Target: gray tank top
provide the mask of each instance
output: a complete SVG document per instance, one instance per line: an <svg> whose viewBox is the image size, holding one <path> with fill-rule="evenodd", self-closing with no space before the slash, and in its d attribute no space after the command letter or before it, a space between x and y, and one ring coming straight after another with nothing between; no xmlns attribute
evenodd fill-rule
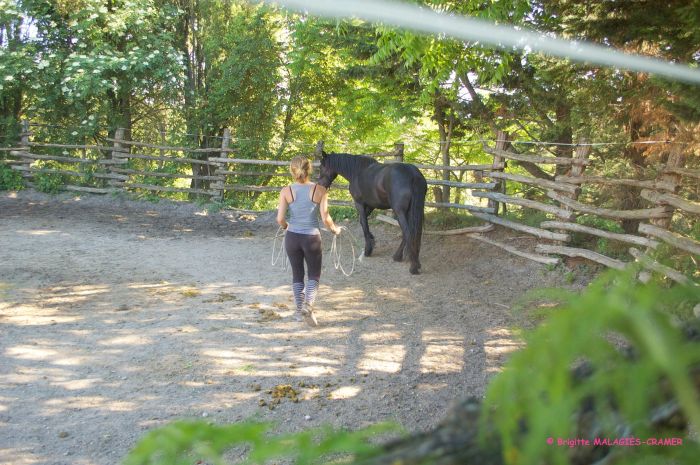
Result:
<svg viewBox="0 0 700 465"><path fill-rule="evenodd" d="M311 198L311 192L316 184L299 184L295 183L290 186L292 192L293 200L289 205L289 210L288 231L300 234L315 235L320 235L318 216L319 212L318 204L314 203Z"/></svg>

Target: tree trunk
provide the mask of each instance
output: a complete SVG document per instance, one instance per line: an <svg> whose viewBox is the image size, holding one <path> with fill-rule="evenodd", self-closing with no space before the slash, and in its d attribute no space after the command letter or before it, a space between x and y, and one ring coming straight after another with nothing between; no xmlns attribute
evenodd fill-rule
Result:
<svg viewBox="0 0 700 465"><path fill-rule="evenodd" d="M440 94L436 92L434 103L434 119L438 126L440 142L440 153L443 166L450 166L450 149L455 120L454 115L450 112L448 115L448 105L444 97ZM450 202L450 186L442 186L442 196L444 201ZM442 180L450 181L450 173L447 169L442 172Z"/></svg>

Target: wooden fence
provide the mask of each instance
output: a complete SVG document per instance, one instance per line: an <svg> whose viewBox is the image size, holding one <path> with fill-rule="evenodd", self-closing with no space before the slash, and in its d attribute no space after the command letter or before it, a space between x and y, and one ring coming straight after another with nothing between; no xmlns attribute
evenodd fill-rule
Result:
<svg viewBox="0 0 700 465"><path fill-rule="evenodd" d="M467 210L490 226L497 225L530 235L538 241L534 250L522 250L479 234L471 236L515 254L543 263L552 264L559 262L558 256L580 257L614 268L623 269L631 261L640 262L645 269L662 274L677 282L690 282L685 275L650 258L649 253L662 243L694 256L700 256L700 242L672 231L671 217L677 212L695 217L700 216L700 203L677 195L683 178L700 180L700 170L686 168L682 145L674 145L665 167L657 179L645 180L610 178L588 174L590 146L583 141L578 145L572 158L516 153L509 149L507 134L500 132L494 147L484 146L484 151L493 157L492 163L454 166L416 164L426 175L428 185L464 189L471 191L471 203L426 202L427 207ZM267 184L250 185L240 182L248 176L270 179L290 176L287 169L288 161L237 158L237 150L231 147L230 132L226 129L220 147L208 148L179 147L126 140L121 129L107 141L111 145L89 145L45 143L31 140L30 127L25 122L18 147L0 149L5 156L1 162L22 173L32 187L43 174L62 175L67 182L63 188L72 192L108 193L120 190L185 193L206 196L215 201L223 200L228 192L277 192L281 187ZM644 209L614 210L582 202L579 198L582 186L592 184L618 185L637 189L647 205ZM610 257L589 249L572 246L572 232L631 245L628 260ZM636 234L623 234L576 223L580 215L613 220L638 220L640 224ZM508 161L535 163L542 166L565 166L568 174L546 179L508 172ZM498 214L507 205L540 211L548 217L536 227ZM540 190L545 200L535 200L506 193L506 182ZM404 161L404 145L399 143L391 150L369 155L389 162ZM445 172L472 172L473 183L445 180ZM158 185L153 179L180 180L191 185L178 187ZM488 231L488 227L460 228L459 233ZM352 206L351 202L333 199L330 204ZM314 155L320 154L324 143L318 142ZM347 184L335 183L335 189L347 189Z"/></svg>

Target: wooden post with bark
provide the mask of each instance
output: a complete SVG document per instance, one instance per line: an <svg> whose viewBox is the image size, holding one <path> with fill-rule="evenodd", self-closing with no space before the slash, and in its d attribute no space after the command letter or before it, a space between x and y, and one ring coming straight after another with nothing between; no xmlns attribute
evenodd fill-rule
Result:
<svg viewBox="0 0 700 465"><path fill-rule="evenodd" d="M568 177L574 179L582 177L586 166L585 161L589 157L591 149L587 139L583 138L578 141L572 161L571 167L567 175L562 177L562 182L567 182L566 178ZM576 201L577 201L582 189L578 185L574 193L561 192L562 195ZM561 208L568 210L571 208L559 201ZM572 219L567 219L564 221L576 223L575 217Z"/></svg>
<svg viewBox="0 0 700 465"><path fill-rule="evenodd" d="M111 155L112 160L107 166L108 173L115 175L117 174L114 169L120 166L127 164L128 162L129 153L130 149L122 143L125 139L125 128L117 128L114 135L114 140ZM126 180L112 179L108 179L107 183L113 190L124 185Z"/></svg>
<svg viewBox="0 0 700 465"><path fill-rule="evenodd" d="M672 218L675 207L661 199L657 189L649 190L642 190L642 196L653 202L665 212L667 216L649 219L650 225L639 223L638 232L645 234L652 239L661 235L671 226ZM675 193L680 185L682 175L674 171L685 167L686 157L683 144L676 144L672 147L664 169L658 179L658 185L668 192ZM680 283L687 283L687 278L683 275L674 270L657 263L645 253L651 249L647 248L645 252L630 248L630 252L638 262L641 262L645 269L658 272ZM651 279L651 273L643 269L638 276L641 281L646 282Z"/></svg>
<svg viewBox="0 0 700 465"><path fill-rule="evenodd" d="M664 171L661 174L659 180L660 185L667 186L670 192L675 193L679 188L681 181L681 175L673 171L675 169L684 168L686 160L686 155L684 151L684 145L680 144L676 144L672 146ZM669 216L662 218L657 218L650 220L653 225L667 230L671 224L672 218L675 208L671 205L662 201L657 201L657 205L663 207Z"/></svg>
<svg viewBox="0 0 700 465"><path fill-rule="evenodd" d="M18 154L21 158L22 163L23 164L19 165L23 167L22 174L24 177L28 177L32 174L30 168L31 164L34 160L28 156L30 151L30 128L28 120L22 120L22 125L20 136L20 143L19 145L20 149Z"/></svg>
<svg viewBox="0 0 700 465"><path fill-rule="evenodd" d="M315 160L319 161L321 160L324 149L324 142L323 140L319 140L316 144L315 150L313 155Z"/></svg>
<svg viewBox="0 0 700 465"><path fill-rule="evenodd" d="M211 176L215 176L217 178L209 185L212 192L211 197L210 196L211 201L216 201L221 202L224 198L225 175L218 172L223 171L226 169L225 163L217 162L212 165L209 165L212 170L210 173ZM224 130L221 147L220 158L228 158L228 150L231 138L231 133L229 128L225 128Z"/></svg>
<svg viewBox="0 0 700 465"><path fill-rule="evenodd" d="M394 157L394 161L397 162L403 162L404 160L404 149L405 147L403 142L399 142L395 143L394 148L396 154Z"/></svg>
<svg viewBox="0 0 700 465"><path fill-rule="evenodd" d="M500 130L496 132L496 149L498 150L505 151L509 144L508 135L505 131ZM505 159L502 157L497 155L493 155L493 166L492 171L504 171L505 165ZM492 192L501 193L505 193L505 180L498 179ZM499 208L499 202L490 198L488 201L488 207L494 209L494 215L498 216ZM504 203L504 213L506 208Z"/></svg>

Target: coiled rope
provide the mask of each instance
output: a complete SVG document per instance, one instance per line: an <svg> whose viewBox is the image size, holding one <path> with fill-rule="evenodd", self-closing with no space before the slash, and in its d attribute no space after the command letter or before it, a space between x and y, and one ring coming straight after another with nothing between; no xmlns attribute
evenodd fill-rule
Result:
<svg viewBox="0 0 700 465"><path fill-rule="evenodd" d="M347 278L354 272L356 260L355 255L355 238L349 230L344 226L339 227L341 233L337 234L333 234L330 251L330 254L333 260L334 269L341 271ZM350 247L352 259L352 265L348 273L342 265L343 242L342 237L350 235L348 240ZM364 249L358 258L360 261L364 251Z"/></svg>
<svg viewBox="0 0 700 465"><path fill-rule="evenodd" d="M271 263L273 267L277 265L280 261L281 256L284 256L282 263L282 268L285 272L288 269L289 261L287 256L284 252L284 238L287 230L280 226L277 231L275 235L273 240L272 251L272 256ZM279 246L276 245L279 239Z"/></svg>
<svg viewBox="0 0 700 465"><path fill-rule="evenodd" d="M356 259L355 238L353 234L344 226L340 226L341 233L333 236L329 253L335 270L339 270L347 277L351 276L355 269L356 260L360 262L364 253L364 248ZM277 231L273 239L271 261L271 266L276 266L281 262L282 269L286 271L289 266L289 261L287 256L284 252L284 238L287 231L280 226ZM343 265L343 237L345 237L345 250L349 244L352 258L352 264L348 272Z"/></svg>

